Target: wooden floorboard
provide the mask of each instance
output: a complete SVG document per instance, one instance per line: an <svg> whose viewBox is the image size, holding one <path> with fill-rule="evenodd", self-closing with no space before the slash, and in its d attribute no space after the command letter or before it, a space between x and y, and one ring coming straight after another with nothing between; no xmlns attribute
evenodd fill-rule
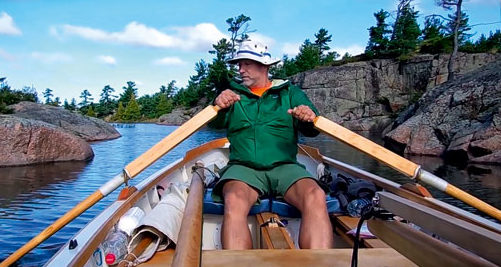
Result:
<svg viewBox="0 0 501 267"><path fill-rule="evenodd" d="M202 252L202 266L207 267L231 266L248 267L264 266L271 267L285 266L288 267L297 267L310 266L323 267L350 266L352 251L351 249L311 250L294 250L278 249L276 250L211 250ZM358 266L373 266L371 267L396 266L403 267L416 265L392 249L386 248L376 248L372 249L359 249ZM161 252L157 252L154 258L140 266L171 266L174 250L168 250Z"/></svg>

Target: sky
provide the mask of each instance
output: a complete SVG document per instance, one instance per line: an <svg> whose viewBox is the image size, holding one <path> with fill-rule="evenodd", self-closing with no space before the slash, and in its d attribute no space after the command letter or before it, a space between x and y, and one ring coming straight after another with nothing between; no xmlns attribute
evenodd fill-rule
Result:
<svg viewBox="0 0 501 267"><path fill-rule="evenodd" d="M139 96L158 92L161 85L166 85L174 79L178 87L186 86L190 76L195 74L195 63L202 59L209 63L214 56L208 53L214 43L224 37L228 38L226 19L243 14L250 17L251 38L267 44L273 57L295 56L305 39L315 40L314 34L324 27L332 36L331 49L342 55L347 52L354 56L363 52L368 40L368 28L376 24L373 14L382 9L392 12L392 16L386 21L393 22L398 1L394 0L269 0L239 1L205 0L165 0L161 1L145 0L140 1L124 0L0 0L0 77L7 77L8 84L15 90L31 85L37 90L40 100L44 90L49 87L60 100L75 98L80 103L80 93L86 88L98 102L102 88L108 84L115 89L115 94L119 95L128 81L135 81ZM479 36L501 28L501 0L463 0L463 9L469 16L470 25L492 23L474 26L471 32L475 34L471 39L476 40ZM415 7L419 12L419 23L422 28L425 15L438 14L446 15L447 11L435 5L435 0L413 0Z"/></svg>

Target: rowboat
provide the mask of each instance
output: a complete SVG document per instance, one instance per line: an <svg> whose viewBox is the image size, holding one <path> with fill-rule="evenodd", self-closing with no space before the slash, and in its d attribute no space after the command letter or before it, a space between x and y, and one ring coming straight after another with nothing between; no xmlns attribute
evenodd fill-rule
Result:
<svg viewBox="0 0 501 267"><path fill-rule="evenodd" d="M222 250L220 238L223 204L212 201L210 181L217 178L217 172L227 164L230 144L226 138L212 141L186 152L185 156L132 186L126 184L115 201L84 227L47 262L46 266L107 266L105 251L106 242L126 218L130 218L131 211L141 211L141 218L129 233L127 252L124 258L116 262L118 266L238 266L357 266L470 266L501 266L501 225L495 222L450 205L432 197L425 188L416 183L401 185L337 160L321 155L317 148L299 145L297 159L312 174L325 167L332 175L366 180L376 184L378 191L373 199L371 212L357 218L348 217L336 197L327 196L326 201L335 231L335 249L298 249L298 234L301 221L299 212L282 200L274 198L263 199L251 209L248 219L254 250ZM155 147L127 166L124 172L106 184L101 191L112 191L123 182L115 181L133 177L151 163L147 158L158 158L199 128L214 116L212 112L206 117L202 118L195 116L189 123L182 126L161 144L161 149ZM168 229L176 229L174 236L157 229L142 232L142 221L153 213L153 218L174 226ZM363 220L375 238L360 239L346 233L347 230L362 226ZM159 209L168 199L181 195L185 196L175 208ZM55 231L63 225L57 222L43 232ZM317 128L324 130L333 125L316 124ZM71 211L74 218L84 208L76 207L76 211ZM99 201L98 197L90 196L91 202Z"/></svg>

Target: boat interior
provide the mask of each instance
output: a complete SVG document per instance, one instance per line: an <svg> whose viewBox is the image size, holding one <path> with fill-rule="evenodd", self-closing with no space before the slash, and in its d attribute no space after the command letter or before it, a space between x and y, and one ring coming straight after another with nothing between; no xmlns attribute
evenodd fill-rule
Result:
<svg viewBox="0 0 501 267"><path fill-rule="evenodd" d="M299 145L298 160L313 174L317 173L318 164L326 164L331 174L370 180L381 191L377 193L377 200L381 207L379 215L366 221L366 226L374 236L357 239L350 232L355 232L361 218L350 217L341 208L338 198L327 195L326 201L334 230L335 249L299 249L298 240L301 218L297 210L282 200L275 198L263 198L252 209L248 217L248 224L253 240L253 250L223 250L220 239L223 208L223 204L212 201L211 188L201 188L201 201L191 199L198 193L193 187L196 175L193 166L203 163L202 174L206 180L215 179L214 174L225 166L228 160L228 142L224 137L187 152L184 158L176 161L134 185L123 189L118 200L101 213L73 238L78 241L78 247L71 249L67 243L47 264L53 266L105 266L102 243L126 212L133 207L139 207L147 214L153 210L164 196L170 192L169 188L175 183L188 184L189 192L177 244L171 243L164 249L156 252L139 266L320 266L353 266L353 254L357 255L355 262L361 266L496 266L501 264L501 229L497 223L463 211L435 199L422 186L415 184L400 185L383 178L321 155L316 148ZM145 235L117 266L129 266L137 264L138 257L150 249L158 237L154 235Z"/></svg>

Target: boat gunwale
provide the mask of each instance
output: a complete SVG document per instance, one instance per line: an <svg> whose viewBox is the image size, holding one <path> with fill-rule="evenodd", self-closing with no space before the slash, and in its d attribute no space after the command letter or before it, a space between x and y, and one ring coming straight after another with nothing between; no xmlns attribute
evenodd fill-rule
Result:
<svg viewBox="0 0 501 267"><path fill-rule="evenodd" d="M211 150L224 147L229 141L225 138L221 138L213 140L186 152L184 157L172 163L153 174L137 184L139 188L127 198L123 200L119 207L116 207L114 211L110 214L101 227L90 236L85 244L80 244L81 248L78 249L82 251L69 260L69 266L83 266L105 238L110 229L117 223L121 216L127 212L130 208L154 186L188 162L194 159L200 155L206 153ZM57 256L62 251L58 251L45 265L49 265ZM81 231L87 227L87 224L76 234L72 238L72 239L77 237ZM111 204L98 215L98 216L107 211ZM65 249L67 242L66 244L60 249Z"/></svg>
<svg viewBox="0 0 501 267"><path fill-rule="evenodd" d="M337 160L330 158L326 156L322 156L324 161L338 169L356 177L368 180L387 191L399 196L452 216L489 230L496 233L501 234L501 226L495 222L490 221L477 215L462 209L460 209L462 212L449 207L453 206L433 197L426 197L418 194L405 188L401 185L390 180L371 173Z"/></svg>

